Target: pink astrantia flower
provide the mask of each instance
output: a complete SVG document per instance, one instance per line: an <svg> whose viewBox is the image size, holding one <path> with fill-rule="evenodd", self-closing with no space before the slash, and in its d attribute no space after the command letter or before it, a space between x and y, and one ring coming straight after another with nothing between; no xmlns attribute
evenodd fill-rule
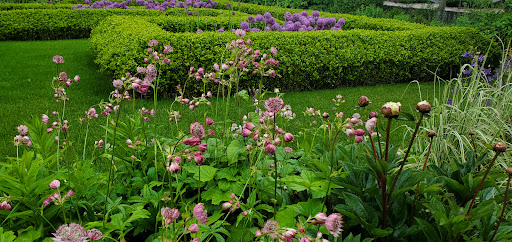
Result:
<svg viewBox="0 0 512 242"><path fill-rule="evenodd" d="M148 42L148 46L157 46L158 45L158 41L153 39Z"/></svg>
<svg viewBox="0 0 512 242"><path fill-rule="evenodd" d="M268 220L265 224L263 229L261 231L262 234L266 234L270 237L274 239L276 239L278 236L277 230L279 227L279 225L277 221L272 220Z"/></svg>
<svg viewBox="0 0 512 242"><path fill-rule="evenodd" d="M202 139L205 137L205 131L203 125L197 122L190 124L190 131L191 135L192 135L197 138L201 140Z"/></svg>
<svg viewBox="0 0 512 242"><path fill-rule="evenodd" d="M280 111L284 106L284 101L278 97L272 97L274 98L270 98L266 101L265 102L265 107L266 111L276 113Z"/></svg>
<svg viewBox="0 0 512 242"><path fill-rule="evenodd" d="M49 118L46 114L42 114L41 121L44 123L42 124L47 124L49 122Z"/></svg>
<svg viewBox="0 0 512 242"><path fill-rule="evenodd" d="M84 235L89 238L89 239L94 241L95 240L99 240L103 238L103 235L101 231L97 229L92 229L85 231Z"/></svg>
<svg viewBox="0 0 512 242"><path fill-rule="evenodd" d="M242 29L236 29L235 32L236 35L241 38L245 37L246 33L246 31Z"/></svg>
<svg viewBox="0 0 512 242"><path fill-rule="evenodd" d="M17 130L20 134L21 135L23 136L27 134L28 132L28 127L24 125L21 125L17 127Z"/></svg>
<svg viewBox="0 0 512 242"><path fill-rule="evenodd" d="M191 224L188 229L190 232L191 233L197 233L199 231L199 227L198 224L194 223L195 224Z"/></svg>
<svg viewBox="0 0 512 242"><path fill-rule="evenodd" d="M215 124L215 123L211 118L207 117L205 121L206 125L210 126Z"/></svg>
<svg viewBox="0 0 512 242"><path fill-rule="evenodd" d="M290 133L286 133L284 136L284 141L287 142L294 142L294 135Z"/></svg>
<svg viewBox="0 0 512 242"><path fill-rule="evenodd" d="M314 224L318 224L321 225L325 224L327 217L328 216L324 213L319 212L319 213L316 214L314 218L316 220L312 223Z"/></svg>
<svg viewBox="0 0 512 242"><path fill-rule="evenodd" d="M53 181L49 183L50 188L53 189L58 189L60 186L60 181L58 180L53 180Z"/></svg>
<svg viewBox="0 0 512 242"><path fill-rule="evenodd" d="M265 146L265 152L266 154L271 156L275 154L276 150L276 148L273 144L269 144Z"/></svg>
<svg viewBox="0 0 512 242"><path fill-rule="evenodd" d="M276 48L275 47L271 47L271 53L275 56L279 55L278 54L278 52Z"/></svg>
<svg viewBox="0 0 512 242"><path fill-rule="evenodd" d="M177 171L181 171L181 167L180 167L178 162L174 162L170 163L168 162L166 165L166 169L172 174L176 173Z"/></svg>
<svg viewBox="0 0 512 242"><path fill-rule="evenodd" d="M53 62L57 64L64 63L64 60L62 56L58 55L57 55L53 57L52 60Z"/></svg>
<svg viewBox="0 0 512 242"><path fill-rule="evenodd" d="M172 208L174 209L172 209L168 207L162 207L161 209L161 213L164 221L164 225L167 226L168 226L173 223L174 220L178 218L180 214L178 209Z"/></svg>
<svg viewBox="0 0 512 242"><path fill-rule="evenodd" d="M208 223L208 219L207 212L204 207L203 203L199 203L194 207L193 212L194 215L198 221L204 224Z"/></svg>
<svg viewBox="0 0 512 242"><path fill-rule="evenodd" d="M81 225L74 223L73 223L68 224L70 225L66 224L61 225L53 235L55 236L54 241L77 241L81 242L83 241L87 241L87 236L85 235L85 231L83 227Z"/></svg>
<svg viewBox="0 0 512 242"><path fill-rule="evenodd" d="M325 223L327 229L334 237L338 237L340 233L342 230L342 228L341 230L343 222L342 219L342 215L338 213L333 213L326 218Z"/></svg>

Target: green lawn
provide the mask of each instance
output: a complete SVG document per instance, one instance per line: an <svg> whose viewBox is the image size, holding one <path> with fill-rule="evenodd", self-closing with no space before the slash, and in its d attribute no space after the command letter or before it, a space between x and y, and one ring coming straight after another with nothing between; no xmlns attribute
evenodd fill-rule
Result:
<svg viewBox="0 0 512 242"><path fill-rule="evenodd" d="M27 121L32 117L60 109L60 105L56 104L53 98L53 91L50 86L52 77L56 75L56 68L52 60L53 55L62 55L66 62L60 66L60 71L66 71L69 76L80 75L81 81L67 90L70 100L66 105L66 118L72 122L71 130L78 130L78 119L84 116L84 112L91 106L108 98L109 92L114 89L111 85L111 78L108 74L100 72L94 62L94 55L90 48L89 39L78 40L38 41L14 41L0 42L0 60L3 70L0 74L0 104L3 109L0 113L0 119L3 123L0 127L0 153L2 160L7 156L15 156L15 149L12 144L13 137L17 134L15 127ZM404 112L414 112L415 104L423 99L432 100L434 96L434 83L421 83L421 99L417 84L413 83L409 85L405 84L386 85L292 93L286 93L284 97L285 103L291 105L293 110L297 115L297 119L291 122L288 128L296 132L302 127L308 127L312 119L306 119L302 114L307 106L333 113L332 109L333 103L331 99L338 94L343 95L346 102L336 111L343 111L347 116L360 111L355 109L359 96L364 95L368 96L372 102L366 111L379 111L382 104L389 101L402 102ZM165 111L170 107L172 100L159 100L157 112L158 116L156 122L167 123L168 116ZM211 109L203 107L191 114L185 113L183 119L183 127L193 121L203 120L203 112ZM150 109L153 105L152 100L137 101L137 108L144 106ZM92 140L99 140L102 132L100 127L90 134ZM246 105L241 113L252 111L252 107ZM235 118L238 112L232 108L230 115ZM96 125L103 124L103 120L94 120ZM394 138L395 142L403 141L401 136ZM404 122L395 122L393 126L398 127ZM127 110L132 110L130 102ZM209 116L214 117L210 112Z"/></svg>

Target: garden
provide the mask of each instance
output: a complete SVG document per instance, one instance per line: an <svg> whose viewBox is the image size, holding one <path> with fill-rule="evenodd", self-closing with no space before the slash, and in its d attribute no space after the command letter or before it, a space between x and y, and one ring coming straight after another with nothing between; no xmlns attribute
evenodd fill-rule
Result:
<svg viewBox="0 0 512 242"><path fill-rule="evenodd" d="M512 211L508 194L512 172L510 148L512 144L512 48L506 35L496 36L472 27L440 26L309 9L288 8L257 2L151 0L0 3L0 61L4 70L0 75L1 94L0 161L0 241L301 241L512 241Z"/></svg>

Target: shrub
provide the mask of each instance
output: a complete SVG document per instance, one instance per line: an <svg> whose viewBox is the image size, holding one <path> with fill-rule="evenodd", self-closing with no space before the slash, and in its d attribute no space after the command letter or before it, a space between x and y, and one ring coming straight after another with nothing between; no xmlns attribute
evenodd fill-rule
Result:
<svg viewBox="0 0 512 242"><path fill-rule="evenodd" d="M188 9L191 11L198 12L200 17L192 17L185 13L183 9L170 9L165 12L140 9L133 9L129 10L119 9L82 9L78 10L64 9L30 9L26 10L0 11L0 40L38 40L65 39L88 38L92 29L107 16L118 15L162 17L159 19L153 19L170 31L186 31L186 26L208 26L211 21L212 30L215 23L226 26L229 21L235 22L239 22L243 19L247 19L248 15L241 13L228 18L228 13L220 14L219 10L207 9ZM174 18L169 16L181 16L181 18Z"/></svg>
<svg viewBox="0 0 512 242"><path fill-rule="evenodd" d="M431 27L409 31L397 31L393 32L364 30L300 32L266 32L250 33L249 37L256 43L252 48L266 50L274 45L279 51L280 66L276 70L282 76L265 82L266 87L278 87L288 90L304 90L330 88L341 86L373 85L381 83L394 83L407 82L414 79L427 80L431 78L431 71L436 71L439 76L448 76L452 67L459 65L459 54L470 46L488 46L489 40L479 34L477 30L468 28ZM224 44L235 37L230 33L205 32L200 34L192 33L167 33L155 24L151 24L142 18L127 18L117 16L110 17L96 28L91 36L91 42L97 54L97 63L105 70L112 71L116 77L136 68L142 61L142 56L135 53L142 53L149 39L156 39L160 42L173 46L176 60L170 64L169 69L164 86L173 87L186 75L190 66L209 68L208 63L215 63L222 59ZM248 79L242 86L254 86L256 80Z"/></svg>
<svg viewBox="0 0 512 242"><path fill-rule="evenodd" d="M55 4L33 3L27 3L23 4L15 3L4 3L0 4L0 9L1 11L12 10L35 9L70 9L74 5L70 4Z"/></svg>

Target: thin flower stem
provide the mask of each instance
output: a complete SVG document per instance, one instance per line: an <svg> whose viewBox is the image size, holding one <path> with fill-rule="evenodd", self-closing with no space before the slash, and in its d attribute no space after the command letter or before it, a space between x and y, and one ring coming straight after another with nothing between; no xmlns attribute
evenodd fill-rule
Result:
<svg viewBox="0 0 512 242"><path fill-rule="evenodd" d="M158 180L158 173L157 154L156 137L157 131L157 127L156 122L154 125L154 133L155 141L153 145L154 145L154 160L155 172L156 180ZM156 111L157 105L157 94L158 90L159 78L156 78L156 81L153 89L154 91L154 111ZM155 122L157 121L153 121ZM156 117L156 114L155 115Z"/></svg>
<svg viewBox="0 0 512 242"><path fill-rule="evenodd" d="M389 206L389 204L391 200L392 194L396 185L396 183L402 171L409 154L415 138L423 117L424 115L424 113L420 113L420 116L416 124L415 130L413 131L412 135L408 148L400 165L399 171L398 172L394 179L393 183L390 189L389 195L387 198L386 206Z"/></svg>
<svg viewBox="0 0 512 242"><path fill-rule="evenodd" d="M369 134L369 138L372 146L372 149L374 153L375 160L379 159L378 158L377 152L376 150L372 136L372 134Z"/></svg>
<svg viewBox="0 0 512 242"><path fill-rule="evenodd" d="M386 130L387 135L386 135L385 152L385 161L388 162L389 145L389 141L390 135L391 124L392 118L388 118L388 122Z"/></svg>
<svg viewBox="0 0 512 242"><path fill-rule="evenodd" d="M91 121L90 119L88 123L87 121L86 132L86 133L84 141L83 155L82 160L85 160L86 154L86 147L88 135L89 126L89 122Z"/></svg>
<svg viewBox="0 0 512 242"><path fill-rule="evenodd" d="M488 166L488 167L485 172L483 177L476 191L468 209L466 216L469 216L470 213L475 201L476 197L478 194L483 185L484 182L488 174L496 159L500 152L496 152L491 162Z"/></svg>
<svg viewBox="0 0 512 242"><path fill-rule="evenodd" d="M200 182L201 174L201 168L200 170L201 165L198 165L198 189L197 187L198 191L198 202L196 203L200 203L201 195L201 189L200 185L201 181Z"/></svg>
<svg viewBox="0 0 512 242"><path fill-rule="evenodd" d="M104 217L103 226L105 229L107 217L107 201L111 194L110 188L111 186L113 175L114 163L114 159L116 143L117 126L120 114L121 109L120 105L116 114L116 119L114 124L113 141L112 151L111 158L111 165L109 171L109 177L107 187L107 195L105 199L104 210Z"/></svg>
<svg viewBox="0 0 512 242"><path fill-rule="evenodd" d="M278 175L277 162L277 158L275 154L273 155L274 161L274 184L275 182L274 191L274 213L273 217L275 220L275 218L277 211L277 183Z"/></svg>
<svg viewBox="0 0 512 242"><path fill-rule="evenodd" d="M494 238L497 233L499 227L503 219L504 213L505 212L508 198L508 193L511 177L511 175L509 175L507 181L506 189L504 197L504 201L503 206L500 217L497 224L492 236L491 237L489 240L489 242L492 242Z"/></svg>
<svg viewBox="0 0 512 242"><path fill-rule="evenodd" d="M422 168L422 171L424 171L426 167L427 162L431 151L432 141L433 143L433 138L432 136L430 142L426 157L424 164Z"/></svg>

